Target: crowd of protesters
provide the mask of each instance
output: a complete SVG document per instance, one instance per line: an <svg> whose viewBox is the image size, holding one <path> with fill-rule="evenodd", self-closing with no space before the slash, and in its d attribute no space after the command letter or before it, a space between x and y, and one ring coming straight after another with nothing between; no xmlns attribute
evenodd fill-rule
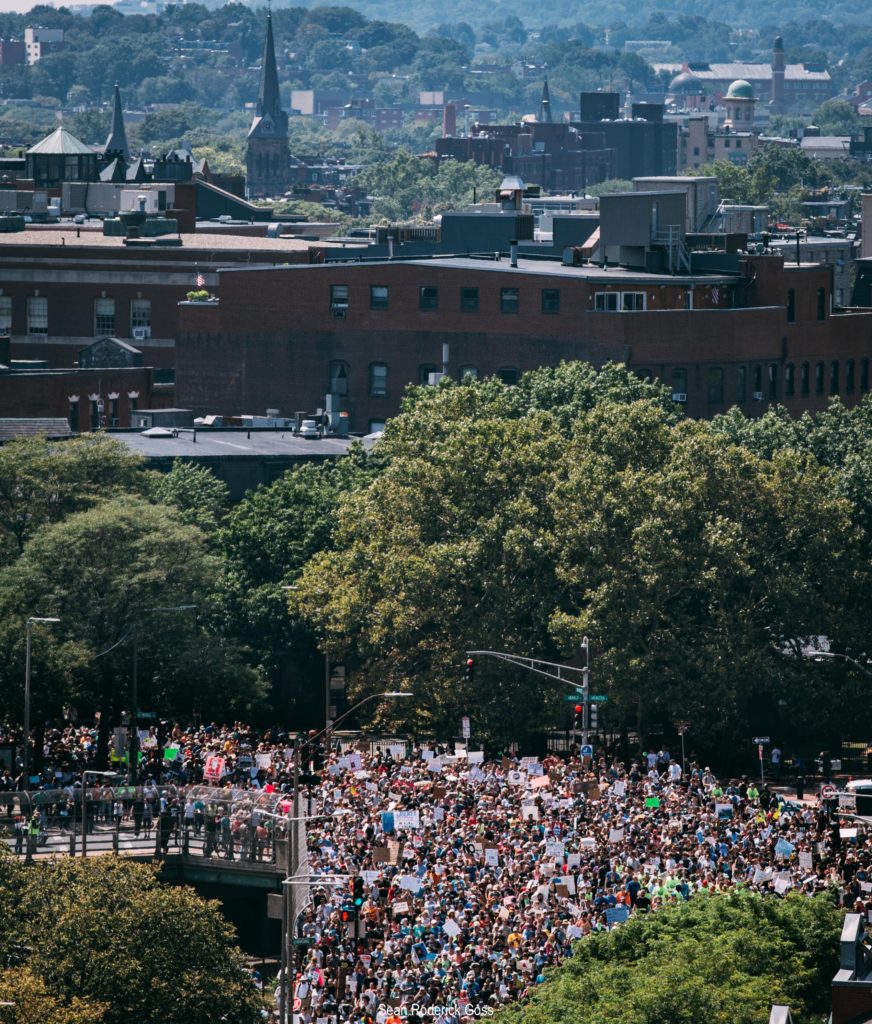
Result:
<svg viewBox="0 0 872 1024"><path fill-rule="evenodd" d="M778 898L791 891L811 895L829 890L842 906L872 918L872 843L862 827L840 825L833 807L819 801L793 802L748 778L724 780L697 762L683 768L664 750L625 762L605 756L485 759L481 752L395 743L380 749L303 749L310 820L306 827L312 883L311 899L296 923L296 936L307 941L297 964L294 995L298 1024L328 1020L385 1024L404 1016L459 1018L488 1015L542 981L545 970L567 956L574 940L700 893L747 889ZM104 820L131 813L147 829L145 804L163 814L162 799L176 804L175 822L202 839L205 856L261 856L270 849L277 821L290 810L293 752L290 738L235 725L168 730L162 747L145 735L138 791L148 793L140 812L107 796L96 804ZM94 737L85 729L47 738L41 784L45 789L75 786L75 763L85 763ZM202 783L216 757L215 803L190 785ZM356 921L346 922L355 877L363 881ZM261 794L274 794L272 814L261 813ZM348 884L318 884L318 876L348 878ZM6 771L0 789L13 789L16 780ZM234 789L234 800L221 799L221 787Z"/></svg>

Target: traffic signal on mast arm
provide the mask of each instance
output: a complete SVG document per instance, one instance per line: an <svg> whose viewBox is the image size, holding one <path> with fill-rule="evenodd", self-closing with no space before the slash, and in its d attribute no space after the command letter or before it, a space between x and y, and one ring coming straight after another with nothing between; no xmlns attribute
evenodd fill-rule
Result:
<svg viewBox="0 0 872 1024"><path fill-rule="evenodd" d="M583 728L584 708L583 704L579 703L574 706L574 713L573 730L576 731Z"/></svg>
<svg viewBox="0 0 872 1024"><path fill-rule="evenodd" d="M350 904L346 904L340 908L340 919L341 923L352 923L358 920L358 911L356 907Z"/></svg>
<svg viewBox="0 0 872 1024"><path fill-rule="evenodd" d="M465 664L465 678L467 682L473 682L475 677L475 672L476 666L475 659L471 657L467 657Z"/></svg>

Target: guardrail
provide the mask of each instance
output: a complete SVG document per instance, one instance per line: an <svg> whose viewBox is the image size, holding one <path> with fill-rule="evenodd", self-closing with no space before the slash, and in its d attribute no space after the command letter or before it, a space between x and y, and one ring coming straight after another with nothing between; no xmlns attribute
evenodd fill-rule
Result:
<svg viewBox="0 0 872 1024"><path fill-rule="evenodd" d="M276 857L277 848L284 849L287 829L280 816L291 804L287 794L196 786L185 789L173 786L127 787L74 787L59 790L0 792L0 839L13 853L28 862L47 856L89 856L107 854L162 858L178 854L225 860L229 866L236 862L281 864L283 856Z"/></svg>

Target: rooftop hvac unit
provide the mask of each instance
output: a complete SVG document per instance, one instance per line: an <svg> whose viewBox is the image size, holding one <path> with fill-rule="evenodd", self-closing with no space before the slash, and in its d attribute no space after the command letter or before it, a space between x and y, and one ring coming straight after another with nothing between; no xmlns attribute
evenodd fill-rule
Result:
<svg viewBox="0 0 872 1024"><path fill-rule="evenodd" d="M687 394L676 392L672 394L672 400L678 403L687 403Z"/></svg>
<svg viewBox="0 0 872 1024"><path fill-rule="evenodd" d="M133 327L132 334L134 340L141 341L151 338L151 328L148 326Z"/></svg>

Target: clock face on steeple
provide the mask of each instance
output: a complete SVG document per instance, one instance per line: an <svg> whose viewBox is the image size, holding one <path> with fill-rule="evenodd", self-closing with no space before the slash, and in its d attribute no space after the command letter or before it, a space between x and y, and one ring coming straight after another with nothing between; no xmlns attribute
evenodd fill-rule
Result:
<svg viewBox="0 0 872 1024"><path fill-rule="evenodd" d="M268 118L264 118L262 122L263 128L268 131L272 130L273 126L271 120Z"/></svg>

